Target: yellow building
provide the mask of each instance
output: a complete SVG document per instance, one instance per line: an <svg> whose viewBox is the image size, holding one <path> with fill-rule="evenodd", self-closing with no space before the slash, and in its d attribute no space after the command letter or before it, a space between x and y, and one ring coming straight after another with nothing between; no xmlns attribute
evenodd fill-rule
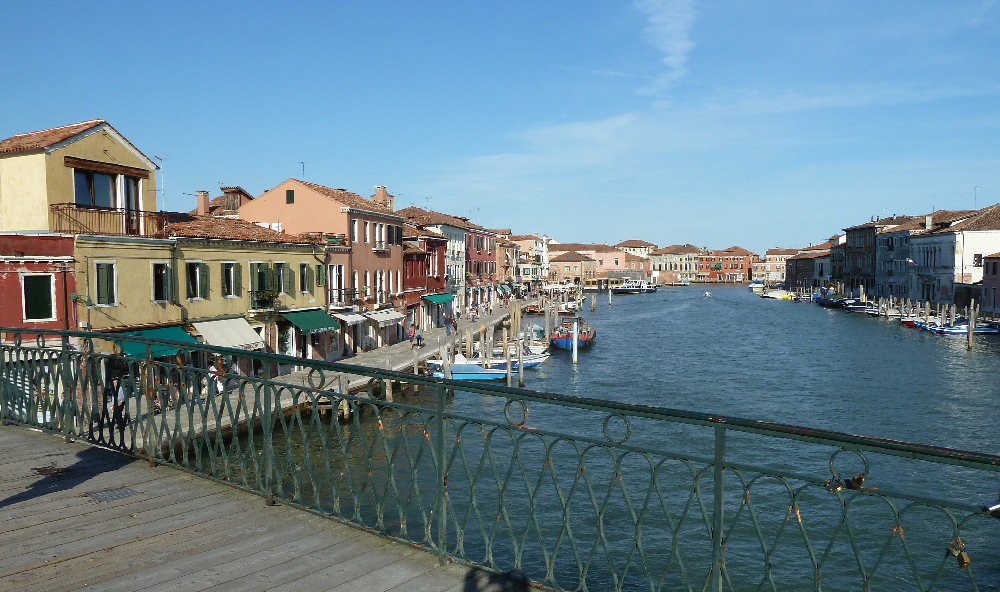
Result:
<svg viewBox="0 0 1000 592"><path fill-rule="evenodd" d="M0 231L47 230L55 232L120 234L135 236L155 236L163 228L163 217L156 213L156 164L102 118L64 126L15 135L0 141Z"/></svg>

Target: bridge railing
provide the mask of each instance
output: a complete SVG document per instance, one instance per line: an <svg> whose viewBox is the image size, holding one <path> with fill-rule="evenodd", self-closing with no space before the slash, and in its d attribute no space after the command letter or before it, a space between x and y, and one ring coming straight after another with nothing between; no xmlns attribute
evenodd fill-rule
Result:
<svg viewBox="0 0 1000 592"><path fill-rule="evenodd" d="M4 330L0 350L1 417L118 449L154 462L170 464L398 540L412 542L449 558L503 572L518 570L534 581L554 588L580 590L994 590L1000 582L1000 520L996 519L998 456L745 419L471 383L231 349L108 334L57 331L28 341L17 330ZM366 390L342 393L347 377L369 377ZM308 370L300 380L272 374L291 363Z"/></svg>

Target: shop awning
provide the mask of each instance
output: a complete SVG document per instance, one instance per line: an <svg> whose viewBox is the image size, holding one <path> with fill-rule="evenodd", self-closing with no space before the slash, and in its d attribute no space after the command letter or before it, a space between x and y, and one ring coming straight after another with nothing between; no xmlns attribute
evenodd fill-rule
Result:
<svg viewBox="0 0 1000 592"><path fill-rule="evenodd" d="M330 316L343 322L344 324L349 326L358 324L367 321L367 317L361 315L348 312L333 312Z"/></svg>
<svg viewBox="0 0 1000 592"><path fill-rule="evenodd" d="M423 296L422 298L434 304L444 304L451 303L455 298L450 294L432 294Z"/></svg>
<svg viewBox="0 0 1000 592"><path fill-rule="evenodd" d="M160 339L198 345L198 341L179 326L166 327L125 333L123 334L140 337ZM123 352L126 356L134 358L146 358L146 343L127 341L122 343ZM150 344L151 357L158 358L175 355L181 348L175 346L163 344Z"/></svg>
<svg viewBox="0 0 1000 592"><path fill-rule="evenodd" d="M201 334L207 344L217 346L251 350L262 349L265 345L260 336L254 331L246 320L242 318L227 319L192 323L193 327Z"/></svg>
<svg viewBox="0 0 1000 592"><path fill-rule="evenodd" d="M406 317L403 314L399 313L392 309L372 311L365 314L365 316L374 321L381 327L400 322Z"/></svg>
<svg viewBox="0 0 1000 592"><path fill-rule="evenodd" d="M510 293L511 291L509 287L503 284L499 284L498 286L501 291L506 294Z"/></svg>
<svg viewBox="0 0 1000 592"><path fill-rule="evenodd" d="M291 312L281 312L282 316L299 328L303 335L309 335L314 333L334 331L340 328L340 323L325 312L317 309Z"/></svg>

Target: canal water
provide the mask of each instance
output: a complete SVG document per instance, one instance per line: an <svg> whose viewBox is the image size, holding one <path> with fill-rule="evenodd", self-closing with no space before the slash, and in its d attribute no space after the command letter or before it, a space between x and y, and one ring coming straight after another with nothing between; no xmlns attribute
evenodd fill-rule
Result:
<svg viewBox="0 0 1000 592"><path fill-rule="evenodd" d="M996 454L1000 451L994 406L1000 399L1000 337L977 337L970 351L964 338L941 336L901 326L898 322L796 302L762 299L741 286L711 286L712 298L704 298L705 286L665 288L654 294L598 298L593 313L589 296L581 314L597 329L597 340L573 365L570 352L557 351L543 364L526 372L526 387L531 390L761 420ZM590 590L701 589L710 565L710 538L712 429L536 403L509 405L505 399L458 391L449 400L449 503L446 522L449 552L504 571L518 565L529 577L566 589L581 588L580 572ZM727 470L724 499L728 514L726 559L731 589L816 590L813 565L821 564L822 589L863 589L882 590L997 590L1000 585L1000 541L994 519L963 520L966 514L851 492L832 493L796 477L826 478L835 448L729 431L726 460L770 471ZM278 456L290 459L282 485L285 497L396 536L434 544L438 533L432 443L437 425L431 413L372 407L363 421L345 424L329 421L288 431L314 435L300 439L274 438ZM997 475L867 453L870 468L864 486L971 504L988 503L997 491ZM974 569L962 572L945 552L958 520ZM833 457L846 478L864 470L862 458L846 453ZM434 407L433 392L397 397L403 405ZM316 476L309 481L291 477L293 465ZM637 447L630 453L606 445L609 441ZM522 418L526 430L510 429Z"/></svg>

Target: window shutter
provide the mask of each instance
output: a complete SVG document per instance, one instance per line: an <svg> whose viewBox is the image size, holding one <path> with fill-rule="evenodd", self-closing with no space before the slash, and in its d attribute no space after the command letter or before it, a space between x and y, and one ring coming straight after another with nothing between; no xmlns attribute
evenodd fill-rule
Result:
<svg viewBox="0 0 1000 592"><path fill-rule="evenodd" d="M387 236L386 245L392 245L396 244L395 241L395 227L392 225L387 225Z"/></svg>
<svg viewBox="0 0 1000 592"><path fill-rule="evenodd" d="M208 299L210 291L209 288L209 268L207 263L201 263L199 266L199 298Z"/></svg>
<svg viewBox="0 0 1000 592"><path fill-rule="evenodd" d="M326 272L325 265L321 264L317 264L315 269L316 273L316 286L326 286Z"/></svg>
<svg viewBox="0 0 1000 592"><path fill-rule="evenodd" d="M292 294L294 290L294 286L292 274L290 273L291 269L289 266L283 264L282 269L281 277L282 283L282 291L288 294Z"/></svg>
<svg viewBox="0 0 1000 592"><path fill-rule="evenodd" d="M250 263L250 291L257 292L263 288L259 285L259 276L261 265L260 263Z"/></svg>
<svg viewBox="0 0 1000 592"><path fill-rule="evenodd" d="M397 226L396 229L397 245L402 245L404 236L403 234L403 230L401 226Z"/></svg>
<svg viewBox="0 0 1000 592"><path fill-rule="evenodd" d="M314 288L314 271L312 266L306 265L306 291L313 294Z"/></svg>
<svg viewBox="0 0 1000 592"><path fill-rule="evenodd" d="M221 263L220 266L220 294L223 296L229 295L227 293L227 265L231 265L233 264Z"/></svg>
<svg viewBox="0 0 1000 592"><path fill-rule="evenodd" d="M269 280L268 290L281 291L282 286L281 279L280 265L275 263L268 274Z"/></svg>
<svg viewBox="0 0 1000 592"><path fill-rule="evenodd" d="M110 266L106 264L97 264L97 304L110 304L110 290L109 290L111 279L109 271Z"/></svg>
<svg viewBox="0 0 1000 592"><path fill-rule="evenodd" d="M233 263L233 282L234 296L238 297L242 295L242 267L241 263Z"/></svg>

